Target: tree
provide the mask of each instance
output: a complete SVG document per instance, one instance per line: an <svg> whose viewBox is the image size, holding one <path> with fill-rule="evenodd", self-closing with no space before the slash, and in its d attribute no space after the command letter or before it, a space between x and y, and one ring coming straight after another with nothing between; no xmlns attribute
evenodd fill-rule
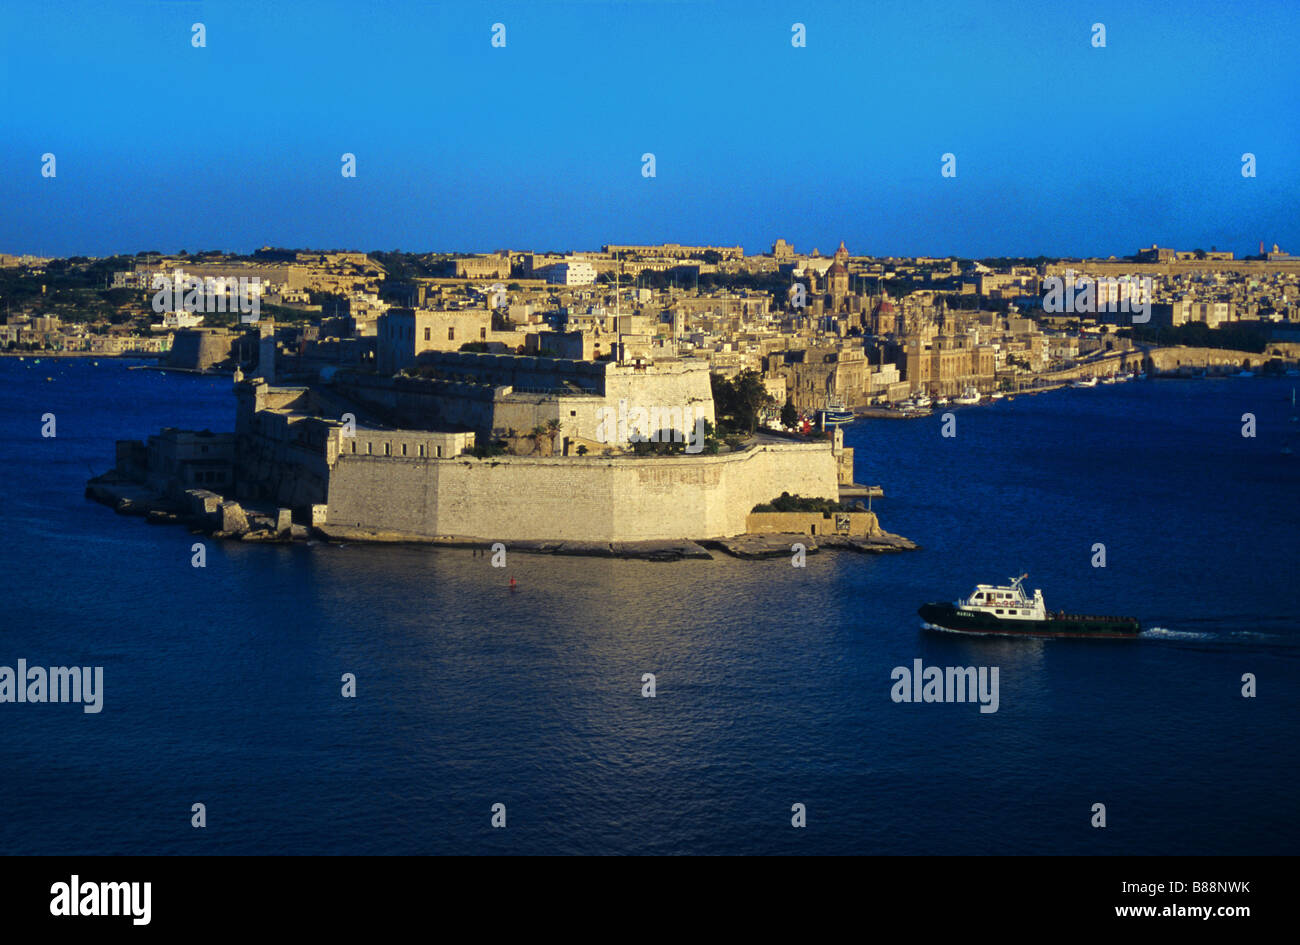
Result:
<svg viewBox="0 0 1300 945"><path fill-rule="evenodd" d="M757 371L747 370L729 380L721 375L710 374L716 411L720 427L724 427L733 432L753 433L757 427L760 412L774 401L763 386L761 375Z"/></svg>
<svg viewBox="0 0 1300 945"><path fill-rule="evenodd" d="M794 428L798 422L798 413L791 399L788 399L781 410L780 417L780 421L783 426L789 428Z"/></svg>

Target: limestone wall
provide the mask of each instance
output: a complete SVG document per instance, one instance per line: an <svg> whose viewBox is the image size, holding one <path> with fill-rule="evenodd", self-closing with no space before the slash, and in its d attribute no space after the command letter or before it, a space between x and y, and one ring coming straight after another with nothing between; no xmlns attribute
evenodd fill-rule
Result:
<svg viewBox="0 0 1300 945"><path fill-rule="evenodd" d="M228 359L237 340L237 336L222 329L184 329L174 332L172 346L166 361L167 366L181 369L202 371Z"/></svg>
<svg viewBox="0 0 1300 945"><path fill-rule="evenodd" d="M384 413L405 429L467 429L489 431L493 428L494 406L494 392L491 387L473 383L460 383L452 381L408 378L384 378L360 374L341 374L336 377L336 385L346 395L365 407Z"/></svg>
<svg viewBox="0 0 1300 945"><path fill-rule="evenodd" d="M424 431L386 430L357 427L351 437L340 432L336 436L335 450L327 456L332 462L335 455L343 454L370 455L382 457L437 458L452 458L473 447L476 439L472 432L449 433Z"/></svg>
<svg viewBox="0 0 1300 945"><path fill-rule="evenodd" d="M434 536L461 536L503 541L550 539L621 541L722 537L744 533L751 508L786 491L806 496L834 497L838 492L836 461L828 444L766 444L738 453L703 456L608 459L587 457L541 458L527 457L439 460L342 454L330 476L327 523Z"/></svg>
<svg viewBox="0 0 1300 945"><path fill-rule="evenodd" d="M432 356L427 364L463 379L384 378L357 374L336 374L335 386L361 405L384 413L402 427L425 429L471 429L486 434L504 434L506 430L527 431L552 419L560 420L564 436L609 444L637 429L647 436L669 425L662 417L673 416L672 426L687 435L694 430L697 418L716 422L706 362L665 362L642 374L624 364L458 353ZM581 388L578 392L562 394L566 380Z"/></svg>
<svg viewBox="0 0 1300 945"><path fill-rule="evenodd" d="M1170 347L1150 350L1149 358L1157 370L1173 370L1184 366L1207 367L1223 367L1239 369L1248 361L1256 370L1268 359L1265 355L1257 353L1213 348Z"/></svg>
<svg viewBox="0 0 1300 945"><path fill-rule="evenodd" d="M871 537L880 533L877 516L871 512L842 512L833 514L817 512L764 512L750 514L747 518L747 531L756 534L791 534L800 533L818 536L837 535L856 537Z"/></svg>

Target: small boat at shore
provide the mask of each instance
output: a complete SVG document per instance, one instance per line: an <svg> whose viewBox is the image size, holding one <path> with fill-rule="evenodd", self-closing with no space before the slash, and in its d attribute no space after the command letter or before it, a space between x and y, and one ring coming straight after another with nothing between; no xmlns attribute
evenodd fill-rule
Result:
<svg viewBox="0 0 1300 945"><path fill-rule="evenodd" d="M977 405L980 401L980 395L976 389L972 387L967 387L965 391L959 396L955 398L954 403L960 405Z"/></svg>
<svg viewBox="0 0 1300 945"><path fill-rule="evenodd" d="M1099 380L1094 376L1090 376L1086 379L1082 378L1075 381L1070 385L1073 388L1091 388L1097 386Z"/></svg>
<svg viewBox="0 0 1300 945"><path fill-rule="evenodd" d="M982 635L1048 637L1135 638L1140 632L1140 623L1136 617L1102 616L1048 612L1040 588L1030 597L1023 588L1024 574L1005 585L980 584L966 597L951 603L927 603L917 610L926 629Z"/></svg>
<svg viewBox="0 0 1300 945"><path fill-rule="evenodd" d="M838 402L829 402L826 407L818 412L819 418L824 425L836 425L854 420L856 415Z"/></svg>

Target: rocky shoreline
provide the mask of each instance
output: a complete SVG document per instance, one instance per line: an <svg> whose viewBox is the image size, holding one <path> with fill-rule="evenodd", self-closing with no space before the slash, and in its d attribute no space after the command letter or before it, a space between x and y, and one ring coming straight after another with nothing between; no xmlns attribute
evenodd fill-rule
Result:
<svg viewBox="0 0 1300 945"><path fill-rule="evenodd" d="M176 524L188 526L192 533L237 540L280 542L305 541L312 537L312 530L304 525L293 523L288 508L271 511L244 508L241 504L206 490L187 490L181 499L170 498L136 482L116 478L111 473L88 480L85 497L113 508L118 514L143 518L150 524Z"/></svg>
<svg viewBox="0 0 1300 945"><path fill-rule="evenodd" d="M337 543L412 544L442 547L491 548L493 541L459 536L430 536L332 525L308 526L292 522L290 509L254 509L201 488L188 490L179 498L169 498L137 482L116 477L111 473L93 478L86 484L85 497L115 509L118 514L143 518L149 524L187 526L192 533L222 539L249 542L288 543L315 540ZM914 542L883 531L872 537L794 534L747 534L722 538L612 542L568 540L532 540L500 542L507 550L525 553L658 561L714 558L713 550L744 560L780 557L794 554L794 544L802 544L807 555L830 549L881 555L920 548Z"/></svg>

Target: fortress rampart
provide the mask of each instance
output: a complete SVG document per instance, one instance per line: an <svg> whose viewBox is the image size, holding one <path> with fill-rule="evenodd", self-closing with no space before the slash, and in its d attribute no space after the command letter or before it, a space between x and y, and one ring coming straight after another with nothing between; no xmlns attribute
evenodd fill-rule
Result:
<svg viewBox="0 0 1300 945"><path fill-rule="evenodd" d="M837 462L829 443L760 444L739 452L714 455L622 458L461 457L452 461L340 454L330 475L327 524L432 537L451 536L506 541L562 539L612 542L727 537L745 533L747 517L753 507L786 491L808 497L835 498L838 494Z"/></svg>

